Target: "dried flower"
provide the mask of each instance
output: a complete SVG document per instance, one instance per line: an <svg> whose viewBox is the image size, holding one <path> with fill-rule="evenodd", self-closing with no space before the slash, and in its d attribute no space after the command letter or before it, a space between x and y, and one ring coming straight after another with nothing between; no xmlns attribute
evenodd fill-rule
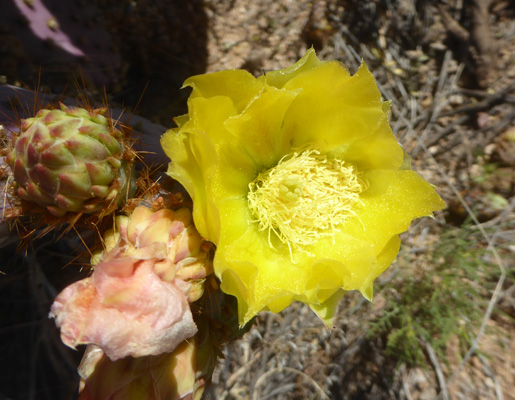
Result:
<svg viewBox="0 0 515 400"><path fill-rule="evenodd" d="M91 276L67 287L58 296L52 306L50 316L56 318L56 323L61 329L61 336L64 343L71 347L81 344L97 344L112 361L127 356L137 357L160 354L173 351L177 345L197 332L197 328L192 318L189 302L195 301L202 295L204 279L211 271L211 264L207 253L203 250L201 238L192 223L190 210L184 209L173 211L164 209L154 213L150 209L140 206L129 217L119 216L116 220L116 228L106 234L104 238L106 249L93 257L93 264L97 264Z"/></svg>

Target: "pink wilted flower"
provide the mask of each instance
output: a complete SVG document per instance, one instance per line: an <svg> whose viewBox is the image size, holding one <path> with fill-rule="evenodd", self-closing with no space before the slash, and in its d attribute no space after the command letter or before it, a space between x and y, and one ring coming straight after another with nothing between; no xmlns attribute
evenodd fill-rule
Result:
<svg viewBox="0 0 515 400"><path fill-rule="evenodd" d="M164 209L156 212L140 205L129 217L123 216L116 217L116 227L104 235L106 249L93 257L92 263L96 265L92 275L67 287L59 294L51 308L50 317L54 317L64 343L73 348L79 344L94 344L100 347L112 361L128 356L138 357L172 352L182 341L193 336L198 330L192 318L189 302L197 300L202 294L204 278L212 271L210 259L202 244L202 239L192 224L191 212L186 209L174 211Z"/></svg>

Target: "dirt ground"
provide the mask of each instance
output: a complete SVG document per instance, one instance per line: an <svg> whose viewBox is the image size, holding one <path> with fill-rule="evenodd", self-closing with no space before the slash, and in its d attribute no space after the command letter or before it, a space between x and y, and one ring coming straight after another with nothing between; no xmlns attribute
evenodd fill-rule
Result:
<svg viewBox="0 0 515 400"><path fill-rule="evenodd" d="M343 299L333 330L327 330L309 309L297 303L278 315L263 313L248 334L227 348L204 398L214 400L353 399L460 400L515 399L515 113L515 2L511 0L367 0L212 0L183 2L122 2L129 11L122 15L116 2L98 1L91 8L69 2L94 16L102 9L99 28L76 28L78 37L94 30L102 39L102 47L80 67L93 97L106 95L97 87L104 83L110 103L134 109L147 82L151 82L135 112L165 127L172 126L172 116L184 111L185 94L178 89L188 75L238 67L256 74L289 66L313 46L322 60L338 59L353 73L364 60L376 78L384 99L392 101L391 124L396 137L413 159L411 166L435 186L449 207L431 219L416 221L404 238L399 259L379 281L373 305L352 292ZM477 278L471 287L478 289L468 300L470 309L482 314L470 332L471 342L465 347L457 335L449 338L444 353L435 352L430 342L422 342L423 361L409 362L387 351L388 333L369 335L374 322L382 317L410 274L418 279L431 269L431 254L447 230L459 230L465 225L478 234L462 246L482 248L481 261L493 269L488 279ZM17 270L1 277L2 324L0 330L2 341L0 399L70 399L76 387L75 367L81 355L61 347L55 328L45 317L54 296L72 277L43 269L46 261L62 249L46 242L33 258L16 262L37 267L28 275ZM0 83L17 84L34 82L38 65L44 65L41 84L56 93L65 92L63 65L71 62L59 50L51 57L32 42L25 41L8 16L0 19ZM60 11L56 1L48 1L48 7L65 20L78 10L69 4ZM469 317L466 313L455 324L466 324ZM65 379L72 383L65 389L60 383ZM20 314L13 318L13 306Z"/></svg>

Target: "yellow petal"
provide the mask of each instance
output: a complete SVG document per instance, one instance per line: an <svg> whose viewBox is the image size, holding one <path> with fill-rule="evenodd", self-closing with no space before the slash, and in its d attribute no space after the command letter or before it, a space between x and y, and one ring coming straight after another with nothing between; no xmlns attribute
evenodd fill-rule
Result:
<svg viewBox="0 0 515 400"><path fill-rule="evenodd" d="M172 177L181 183L195 202L194 207L194 214L197 215L196 226L200 233L206 237L207 229L204 217L206 208L207 199L204 181L203 172L196 161L189 144L189 135L179 130L171 129L164 134L161 139L161 145L165 153L169 157L174 160L169 164L167 173Z"/></svg>
<svg viewBox="0 0 515 400"><path fill-rule="evenodd" d="M182 126L180 131L176 130L169 130L162 136L161 143L164 151L172 160L169 166L168 174L181 183L189 193L194 201L193 215L198 231L204 236L216 242L220 230L216 208L213 204L212 196L207 196L206 192L217 170L217 155L216 148L221 147L232 149L230 135L224 127L224 120L237 113L231 100L226 97L215 96L208 99L198 97L189 100L190 113L194 117Z"/></svg>
<svg viewBox="0 0 515 400"><path fill-rule="evenodd" d="M281 89L287 82L297 76L318 66L323 63L316 56L314 49L311 47L301 59L291 66L280 70L269 72L258 78L259 80L266 81L267 84L274 86Z"/></svg>
<svg viewBox="0 0 515 400"><path fill-rule="evenodd" d="M382 273L392 264L396 257L399 251L400 247L401 241L399 236L393 236L390 240L385 247L377 257L377 259L370 271L369 275L365 278L359 289L365 298L372 302L373 290L373 283L376 278Z"/></svg>
<svg viewBox="0 0 515 400"><path fill-rule="evenodd" d="M225 200L219 204L221 223L224 227L215 255L214 264L215 272L222 282L222 290L237 297L239 302L240 325L243 325L255 315L269 305L276 310L283 308L291 302L291 296L302 292L303 281L303 272L298 265L294 265L291 261L289 251L279 244L276 249L269 246L267 233L258 231L257 224L252 223L246 205L246 199ZM291 280L292 275L297 278Z"/></svg>
<svg viewBox="0 0 515 400"><path fill-rule="evenodd" d="M347 145L376 131L384 117L384 112L381 105L380 93L373 77L363 63L359 69L352 77L344 66L337 62L328 62L295 77L286 83L284 88L291 90L302 89L289 109L284 121L284 131L292 147L301 147L310 144L322 151L329 151L339 147Z"/></svg>
<svg viewBox="0 0 515 400"><path fill-rule="evenodd" d="M333 156L355 165L359 171L364 171L370 169L399 169L403 162L404 158L404 152L394 136L388 121L388 115L390 108L390 103L386 102L382 104L383 114L379 122L377 129L369 134L353 142L347 146L343 146L329 153Z"/></svg>
<svg viewBox="0 0 515 400"><path fill-rule="evenodd" d="M349 221L345 228L346 233L356 238L370 243L376 251L383 249L388 241L394 236L406 231L411 221L417 218L432 215L433 211L443 209L445 204L436 192L434 188L415 172L410 170L370 170L363 173L363 179L368 182L369 188L361 193L360 199L361 203L356 209L357 218Z"/></svg>
<svg viewBox="0 0 515 400"><path fill-rule="evenodd" d="M259 94L263 86L263 82L256 80L249 72L242 70L227 70L204 75L199 75L188 78L184 83L183 87L189 86L193 88L190 100L198 97L205 98L209 98L217 96L221 96L229 98L238 112L240 112L251 102L253 98Z"/></svg>
<svg viewBox="0 0 515 400"><path fill-rule="evenodd" d="M339 290L332 295L329 299L324 302L320 304L309 304L310 308L315 312L328 328L331 328L333 325L333 320L336 313L338 304L344 294L344 290Z"/></svg>
<svg viewBox="0 0 515 400"><path fill-rule="evenodd" d="M234 137L240 139L242 147L241 151L248 153L253 159L260 169L267 169L275 165L290 148L290 144L283 139L282 127L286 112L299 92L299 90L280 90L270 86L266 86L260 94L240 115L233 117L226 121L225 126L231 132Z"/></svg>

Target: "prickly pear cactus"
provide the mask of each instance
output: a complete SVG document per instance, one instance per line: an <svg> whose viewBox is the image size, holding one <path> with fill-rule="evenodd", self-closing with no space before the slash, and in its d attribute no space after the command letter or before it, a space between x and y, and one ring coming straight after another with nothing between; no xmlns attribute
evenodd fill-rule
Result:
<svg viewBox="0 0 515 400"><path fill-rule="evenodd" d="M22 200L34 203L44 208L56 217L61 217L68 213L96 213L103 215L113 211L128 195L131 189L131 153L129 147L125 144L122 132L116 128L110 119L104 116L105 110L99 109L90 111L77 107L71 108L61 105L61 109L42 109L32 118L22 120L21 129L18 136L13 139L12 149L5 159L13 173L17 194Z"/></svg>

